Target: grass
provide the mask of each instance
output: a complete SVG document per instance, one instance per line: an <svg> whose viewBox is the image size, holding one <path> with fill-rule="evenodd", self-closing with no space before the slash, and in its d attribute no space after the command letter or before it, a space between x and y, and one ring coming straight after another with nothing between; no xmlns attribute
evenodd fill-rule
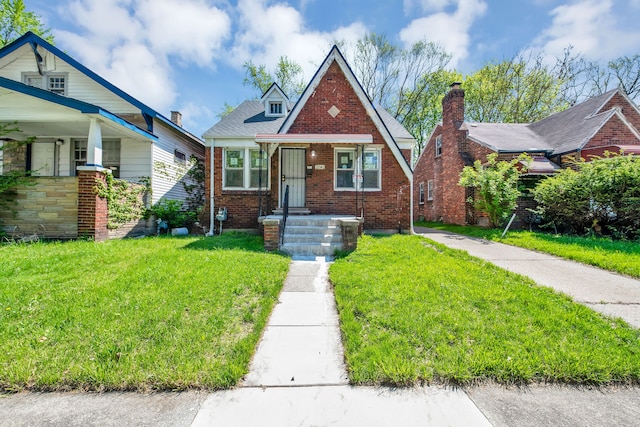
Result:
<svg viewBox="0 0 640 427"><path fill-rule="evenodd" d="M503 230L489 229L472 226L461 226L444 224L437 222L423 222L416 225L477 237L547 253L637 278L640 278L640 242L622 241L614 241L607 238L568 236L526 231L509 231L505 237L501 238Z"/></svg>
<svg viewBox="0 0 640 427"><path fill-rule="evenodd" d="M619 320L609 319L548 288L538 287L529 279L506 271L462 252L450 249L422 237L398 235L384 238L362 237L354 253L335 262L330 269L330 279L334 285L350 379L355 384L412 385L418 383L446 383L465 384L487 381L506 383L554 382L587 384L640 383L640 331Z"/></svg>
<svg viewBox="0 0 640 427"><path fill-rule="evenodd" d="M0 248L0 391L11 392L23 390L156 390L217 389L232 387L247 370L252 354L286 276L289 259L263 252L261 237L230 233L216 238L152 238L95 243L84 241L5 246Z"/></svg>

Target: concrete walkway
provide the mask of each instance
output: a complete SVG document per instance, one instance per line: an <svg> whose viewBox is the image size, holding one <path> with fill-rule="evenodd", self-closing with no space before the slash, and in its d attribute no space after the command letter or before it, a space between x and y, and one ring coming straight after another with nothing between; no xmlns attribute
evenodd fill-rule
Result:
<svg viewBox="0 0 640 427"><path fill-rule="evenodd" d="M463 391L437 387L409 389L396 389L349 386L346 370L334 296L327 277L329 264L319 257L316 261L293 261L283 289L255 355L249 372L240 388L212 394L203 404L192 425L199 427L219 425L224 426L387 426L392 425L421 426L472 425L477 426L490 425L484 416Z"/></svg>
<svg viewBox="0 0 640 427"><path fill-rule="evenodd" d="M539 284L553 288L570 296L576 301L604 314L621 318L636 328L640 328L640 280L638 280L576 262L541 253L482 239L469 237L438 230L416 227L415 232L452 248L467 251L470 255L481 258L510 271L530 277Z"/></svg>

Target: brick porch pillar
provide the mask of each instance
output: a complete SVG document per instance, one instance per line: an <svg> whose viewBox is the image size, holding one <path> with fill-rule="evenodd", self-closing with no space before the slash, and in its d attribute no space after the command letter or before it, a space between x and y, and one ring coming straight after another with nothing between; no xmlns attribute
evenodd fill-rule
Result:
<svg viewBox="0 0 640 427"><path fill-rule="evenodd" d="M354 220L342 220L340 221L342 240L342 250L349 252L354 251L357 247L357 241L359 234L359 229L361 222L356 219Z"/></svg>
<svg viewBox="0 0 640 427"><path fill-rule="evenodd" d="M264 235L264 247L266 251L275 251L279 250L280 219L266 219L263 221Z"/></svg>
<svg viewBox="0 0 640 427"><path fill-rule="evenodd" d="M105 176L106 170L99 167L87 166L85 167L78 167L78 236L91 238L95 241L105 241L108 237L108 232L107 225L108 215L107 200L99 197L96 193L95 188L97 180L106 181Z"/></svg>

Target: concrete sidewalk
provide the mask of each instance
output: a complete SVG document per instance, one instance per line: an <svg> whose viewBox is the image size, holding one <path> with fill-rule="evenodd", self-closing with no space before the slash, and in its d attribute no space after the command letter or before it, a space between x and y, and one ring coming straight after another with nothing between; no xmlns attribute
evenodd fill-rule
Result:
<svg viewBox="0 0 640 427"><path fill-rule="evenodd" d="M636 328L640 328L640 281L614 273L550 255L490 241L422 227L415 227L415 232L449 247L466 251L471 255L488 261L507 270L530 277L539 284L553 288L570 296L576 301L604 314L621 318Z"/></svg>

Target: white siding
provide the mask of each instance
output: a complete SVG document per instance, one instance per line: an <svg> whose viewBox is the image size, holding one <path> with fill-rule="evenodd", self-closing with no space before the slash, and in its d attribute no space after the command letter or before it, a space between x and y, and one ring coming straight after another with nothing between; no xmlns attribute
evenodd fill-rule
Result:
<svg viewBox="0 0 640 427"><path fill-rule="evenodd" d="M40 51L46 61L44 70L48 72L60 72L68 74L67 87L67 96L96 105L114 113L140 113L139 109L107 89L59 58L41 48ZM23 46L0 61L0 76L21 82L23 73L31 73L38 72L34 54L29 46Z"/></svg>
<svg viewBox="0 0 640 427"><path fill-rule="evenodd" d="M153 203L157 203L161 198L172 199L184 199L187 195L182 184L183 180L188 179L185 175L185 167L174 162L174 150L178 150L185 154L188 162L191 156L194 155L204 160L204 148L201 144L197 146L187 138L178 134L172 130L167 125L155 120L154 125L154 134L159 137L159 141L154 145L153 152L153 175L152 179Z"/></svg>
<svg viewBox="0 0 640 427"><path fill-rule="evenodd" d="M151 142L144 142L128 139L121 139L120 175L120 179L125 179L134 182L139 182L140 178L147 177L151 177L152 173L151 168L151 156L152 146Z"/></svg>

